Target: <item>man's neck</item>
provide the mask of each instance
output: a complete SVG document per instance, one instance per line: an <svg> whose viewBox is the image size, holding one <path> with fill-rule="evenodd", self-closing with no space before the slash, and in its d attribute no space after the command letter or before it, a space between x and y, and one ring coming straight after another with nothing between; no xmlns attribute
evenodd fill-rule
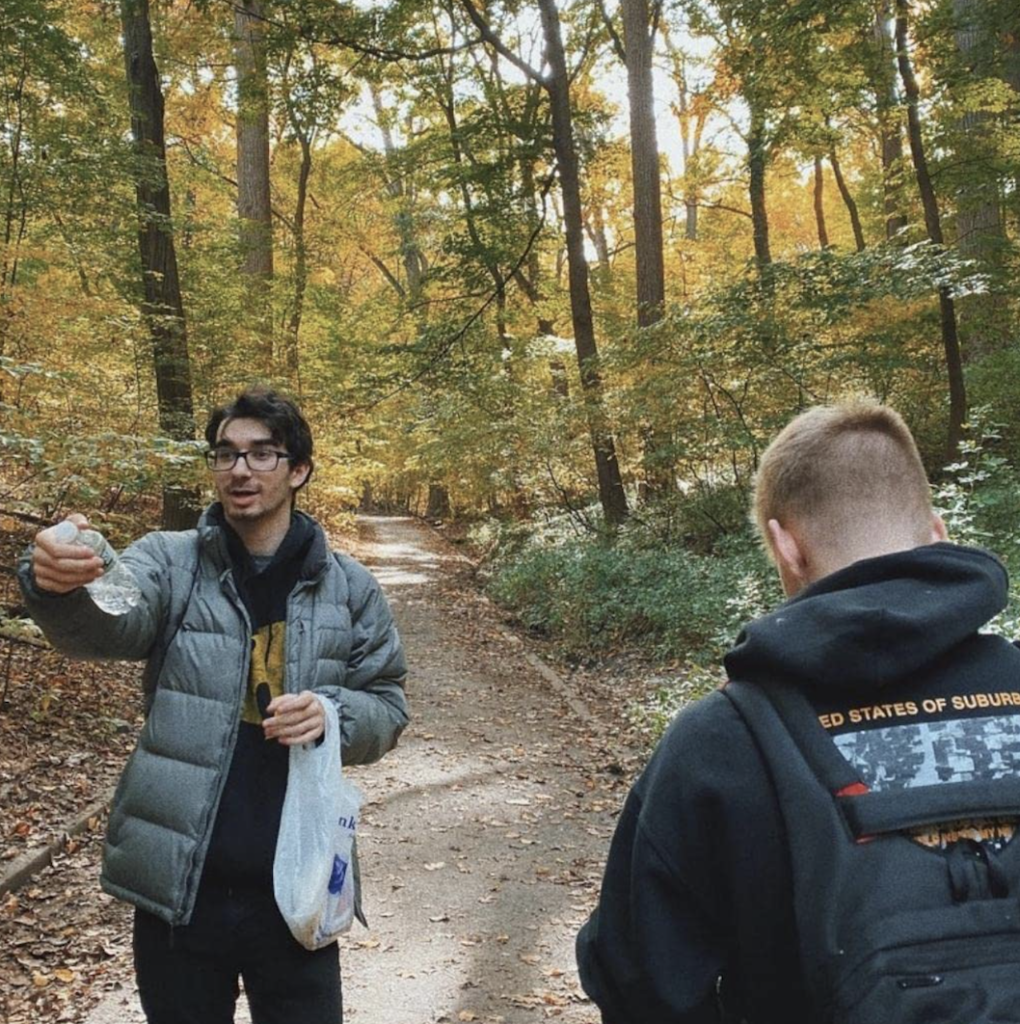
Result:
<svg viewBox="0 0 1020 1024"><path fill-rule="evenodd" d="M254 557L270 557L275 554L289 531L291 519L289 511L287 516L269 521L228 521L241 540L249 554Z"/></svg>

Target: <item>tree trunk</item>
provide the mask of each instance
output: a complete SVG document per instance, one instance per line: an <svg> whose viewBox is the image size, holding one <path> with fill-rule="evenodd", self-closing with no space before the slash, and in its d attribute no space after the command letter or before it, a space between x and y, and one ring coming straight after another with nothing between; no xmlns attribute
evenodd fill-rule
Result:
<svg viewBox="0 0 1020 1024"><path fill-rule="evenodd" d="M653 63L654 49L648 0L623 0L621 5L627 66L636 256L636 315L639 328L648 327L660 321L665 314L665 283L660 166L654 108ZM668 439L660 436L653 425L645 423L642 432L644 482L647 493L662 495L670 490L672 472L667 463Z"/></svg>
<svg viewBox="0 0 1020 1024"><path fill-rule="evenodd" d="M561 398L569 398L570 394L569 380L565 363L561 360L557 358L550 358L549 364L551 387L552 394Z"/></svg>
<svg viewBox="0 0 1020 1024"><path fill-rule="evenodd" d="M830 150L829 159L837 186L848 211L855 240L857 252L863 251L866 247L862 226L857 205L845 181L835 149Z"/></svg>
<svg viewBox="0 0 1020 1024"><path fill-rule="evenodd" d="M300 371L299 338L308 276L305 231L305 218L309 180L312 166L311 140L304 134L297 134L302 156L299 173L293 232L295 252L294 279L294 303L288 326L288 336L285 357L285 366L288 377L300 394Z"/></svg>
<svg viewBox="0 0 1020 1024"><path fill-rule="evenodd" d="M177 441L193 441L195 432L190 363L186 329L171 223L170 193L166 170L163 99L153 52L148 0L121 0L121 16L127 80L129 88L132 138L137 161L135 175L136 199L139 215L138 241L143 283L142 312L152 340L160 432ZM192 491L164 486L162 526L166 529L189 529L197 519L197 495Z"/></svg>
<svg viewBox="0 0 1020 1024"><path fill-rule="evenodd" d="M384 152L389 169L387 189L391 197L398 201L398 208L394 220L399 239L402 262L404 267L407 286L408 300L413 305L419 301L424 283L424 271L422 257L415 238L415 229L412 205L408 187L405 185L401 169L397 166L398 156L389 122L389 117L384 108L382 98L377 87L370 85L370 92L384 144Z"/></svg>
<svg viewBox="0 0 1020 1024"><path fill-rule="evenodd" d="M1006 238L1001 206L1000 185L995 167L995 146L992 140L995 116L988 111L979 109L966 111L958 123L963 142L958 155L971 165L968 180L957 196L956 241L960 254L978 263L993 279L1001 275ZM1003 348L1009 343L1009 310L1005 296L996 287L990 295L968 297L961 300L959 308L960 330L965 360L969 362ZM953 0L956 45L969 74L974 81L990 78L996 41L991 36L990 28L982 24L983 8L974 0Z"/></svg>
<svg viewBox="0 0 1020 1024"><path fill-rule="evenodd" d="M648 0L623 0L621 5L626 53L633 188L637 283L637 323L643 327L660 321L665 311L665 290L660 169L655 117L652 69L653 51Z"/></svg>
<svg viewBox="0 0 1020 1024"><path fill-rule="evenodd" d="M538 209L535 176L535 158L533 152L526 152L522 146L518 159L518 164L521 176L521 186L529 237L539 229L540 219ZM545 297L541 288L541 265L539 245L532 245L523 268L518 268L514 275L514 279L533 308L543 306ZM539 312L537 318L536 333L540 335L549 335L555 332L554 324ZM531 82L529 89L536 88L541 93L540 87ZM528 109L530 113L532 93L529 92ZM533 119L533 115L527 119L530 124Z"/></svg>
<svg viewBox="0 0 1020 1024"><path fill-rule="evenodd" d="M895 45L891 30L892 16L890 0L880 0L875 16L873 32L877 53L877 72L873 84L879 123L886 235L887 240L894 238L907 224L904 194L904 161L902 127L896 83L896 64Z"/></svg>
<svg viewBox="0 0 1020 1024"><path fill-rule="evenodd" d="M595 251L597 260L599 283L603 286L608 286L612 277L612 269L610 251L603 208L600 204L594 203L591 209L590 219L587 225L588 234Z"/></svg>
<svg viewBox="0 0 1020 1024"><path fill-rule="evenodd" d="M1012 20L1013 24L1006 26L1000 26L999 45L1003 54L1003 79L1015 93L1010 110L1007 115L1015 118L1020 111L1020 13L1015 13Z"/></svg>
<svg viewBox="0 0 1020 1024"><path fill-rule="evenodd" d="M10 300L15 280L19 246L22 238L27 220L27 203L21 175L20 161L24 139L24 117L23 102L27 76L27 67L22 73L16 85L6 98L9 116L13 122L7 125L9 179L4 200L4 224L2 258L0 262L0 307ZM0 346L0 355L4 355L4 349Z"/></svg>
<svg viewBox="0 0 1020 1024"><path fill-rule="evenodd" d="M685 238L691 241L696 241L698 237L698 192L696 184L699 169L701 128L703 119L696 122L695 130L692 138L690 130L691 114L687 83L685 74L682 69L678 80L679 102L679 116L684 174Z"/></svg>
<svg viewBox="0 0 1020 1024"><path fill-rule="evenodd" d="M518 161L529 235L538 229L540 218L537 205L534 156L530 153L526 153L522 151ZM541 274L541 267L539 246L533 245L528 254L522 276L524 283L522 287L527 297L533 304L538 302L541 296L539 285Z"/></svg>
<svg viewBox="0 0 1020 1024"><path fill-rule="evenodd" d="M1004 116L1014 125L1020 124L1020 13L1015 13L1013 19L1013 24L1005 28L1000 26L999 43L1003 56L1003 77L1013 94ZM1020 163L1014 162L1012 173L1012 192L1015 210L1016 197L1020 196Z"/></svg>
<svg viewBox="0 0 1020 1024"><path fill-rule="evenodd" d="M907 100L908 136L929 239L941 247L944 241L939 210L924 151L919 108L920 94L908 48L908 26L909 0L896 0L896 28L897 60ZM948 287L941 287L939 291L940 320L949 382L950 405L946 455L948 460L954 459L962 435L966 414L966 395L954 303Z"/></svg>
<svg viewBox="0 0 1020 1024"><path fill-rule="evenodd" d="M584 235L577 155L574 140L569 91L569 81L556 0L539 0L548 63L550 71L546 84L550 100L554 147L563 202L563 212L568 258L568 276L574 337L598 479L599 496L606 522L611 529L617 527L628 515L628 507L612 434L607 423L589 290L588 267L584 249Z"/></svg>
<svg viewBox="0 0 1020 1024"><path fill-rule="evenodd" d="M274 272L270 180L269 114L270 104L265 52L262 0L237 0L235 7L235 36L234 43L238 101L236 122L239 240L242 257L242 272L248 285L253 325L259 332L264 354L273 365L273 338L270 288Z"/></svg>
<svg viewBox="0 0 1020 1024"><path fill-rule="evenodd" d="M817 232L820 248L824 250L830 245L826 226L824 208L824 189L823 166L821 157L816 155L814 159L814 178L813 201Z"/></svg>
<svg viewBox="0 0 1020 1024"><path fill-rule="evenodd" d="M451 508L449 493L444 485L433 482L429 484L427 506L425 514L426 518L446 520L450 518Z"/></svg>
<svg viewBox="0 0 1020 1024"><path fill-rule="evenodd" d="M683 200L685 208L685 239L696 242L698 236L698 212L700 199L701 153L701 141L709 109L704 97L701 93L690 94L686 71L687 57L671 40L667 29L663 25L663 35L672 66L672 78L677 90L678 102L674 110L678 120L683 166Z"/></svg>
<svg viewBox="0 0 1020 1024"><path fill-rule="evenodd" d="M11 296L16 285L20 247L27 227L28 203L21 178L20 161L24 136L24 115L23 102L28 70L24 67L16 87L9 92L6 101L8 114L7 135L9 150L9 179L5 197L4 227L0 259L0 358L7 353L8 335L16 315ZM0 376L0 406L3 402L7 375Z"/></svg>
<svg viewBox="0 0 1020 1024"><path fill-rule="evenodd" d="M755 258L763 275L772 261L770 248L765 186L767 158L767 147L765 122L763 114L752 105L748 143L749 195L752 217Z"/></svg>
<svg viewBox="0 0 1020 1024"><path fill-rule="evenodd" d="M444 69L444 91L442 96L437 98L447 123L454 164L458 172L458 182L464 209L464 221L475 252L492 280L497 302L497 331L500 341L501 350L505 353L510 349L506 326L506 279L491 246L487 246L478 226L474 200L469 182L472 168L468 167L470 152L465 151L457 118L454 73L452 61Z"/></svg>

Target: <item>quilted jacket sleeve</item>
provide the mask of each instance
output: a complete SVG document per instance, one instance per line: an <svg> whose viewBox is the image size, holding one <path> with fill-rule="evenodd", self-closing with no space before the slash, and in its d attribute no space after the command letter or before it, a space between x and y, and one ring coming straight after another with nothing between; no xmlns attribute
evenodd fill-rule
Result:
<svg viewBox="0 0 1020 1024"><path fill-rule="evenodd" d="M343 760L345 764L361 764L376 761L395 746L409 719L404 687L407 671L403 648L389 607L378 582L371 573L353 559L342 555L337 558L347 578L353 637L346 678L341 692L340 711Z"/></svg>
<svg viewBox="0 0 1020 1024"><path fill-rule="evenodd" d="M166 566L158 534L148 534L126 549L121 557L134 576L141 590L141 599L137 605L124 615L110 615L96 606L84 587L63 595L48 592L37 587L31 567L32 547L19 559L18 578L28 611L53 646L62 653L73 658L100 660L140 660L148 657L156 640L166 609Z"/></svg>

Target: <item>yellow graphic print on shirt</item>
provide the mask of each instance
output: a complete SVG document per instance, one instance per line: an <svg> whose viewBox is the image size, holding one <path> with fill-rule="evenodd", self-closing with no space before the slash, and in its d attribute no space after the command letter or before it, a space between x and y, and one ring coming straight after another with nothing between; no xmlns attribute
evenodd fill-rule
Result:
<svg viewBox="0 0 1020 1024"><path fill-rule="evenodd" d="M260 685L268 686L270 700L284 694L285 664L284 663L286 624L283 620L263 626L253 635L251 660L247 691L242 711L242 721L254 725L261 725L263 719L260 713L256 694Z"/></svg>

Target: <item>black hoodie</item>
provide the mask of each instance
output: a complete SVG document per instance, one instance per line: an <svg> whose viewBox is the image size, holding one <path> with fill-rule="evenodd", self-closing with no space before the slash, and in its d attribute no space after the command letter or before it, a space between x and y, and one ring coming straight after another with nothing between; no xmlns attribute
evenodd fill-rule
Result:
<svg viewBox="0 0 1020 1024"><path fill-rule="evenodd" d="M273 557L254 561L236 532L228 525L217 505L211 515L222 527L237 590L246 609L253 636L248 686L231 765L223 791L202 877L223 885L272 887L273 864L288 775L289 747L265 739L261 723L270 700L286 691L284 648L288 597L300 579L313 577L321 568L324 544L314 520L302 513L293 513L289 530ZM301 689L300 682L291 689Z"/></svg>
<svg viewBox="0 0 1020 1024"><path fill-rule="evenodd" d="M809 1024L797 960L790 878L783 818L762 759L735 709L722 693L712 694L683 711L671 726L625 804L610 851L599 906L579 935L577 951L582 983L602 1011L604 1024L692 1024L745 1019L753 1024ZM1008 580L1000 562L981 550L938 544L860 562L820 580L772 613L746 626L724 663L729 677L762 684L781 679L801 686L840 748L875 788L954 780L969 771L981 777L1020 772L1020 651L1001 638L976 632L1006 604Z"/></svg>

